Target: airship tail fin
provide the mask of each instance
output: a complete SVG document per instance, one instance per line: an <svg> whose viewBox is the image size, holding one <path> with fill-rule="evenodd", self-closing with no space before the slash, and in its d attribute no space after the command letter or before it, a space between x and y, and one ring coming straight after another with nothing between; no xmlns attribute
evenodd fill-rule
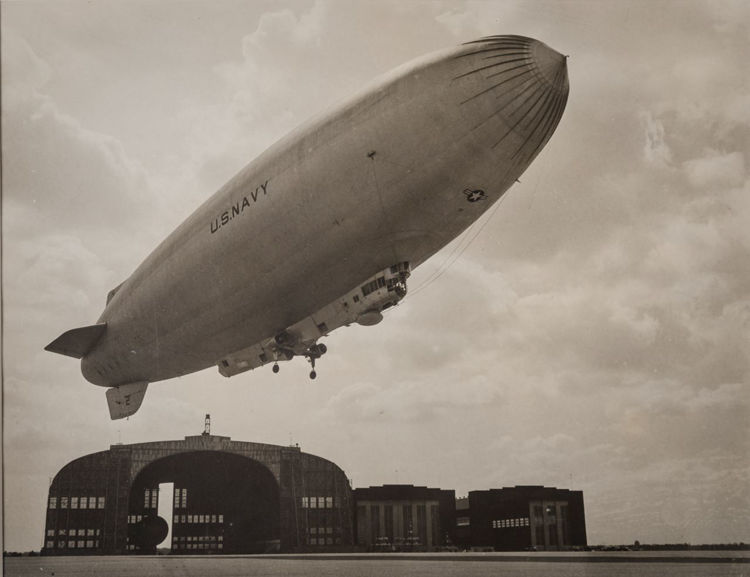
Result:
<svg viewBox="0 0 750 577"><path fill-rule="evenodd" d="M80 359L90 352L106 331L107 326L106 322L97 324L73 329L67 331L45 347L45 350Z"/></svg>
<svg viewBox="0 0 750 577"><path fill-rule="evenodd" d="M145 396L148 384L147 382L136 382L109 388L106 393L106 396L111 418L113 420L121 419L129 416L135 413L140 407Z"/></svg>

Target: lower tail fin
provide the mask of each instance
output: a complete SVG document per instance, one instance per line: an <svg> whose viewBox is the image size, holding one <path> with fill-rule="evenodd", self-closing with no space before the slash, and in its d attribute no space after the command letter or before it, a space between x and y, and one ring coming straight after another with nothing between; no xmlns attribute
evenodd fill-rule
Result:
<svg viewBox="0 0 750 577"><path fill-rule="evenodd" d="M106 391L106 396L111 419L115 420L127 417L135 413L139 409L144 398L148 384L147 382L136 382L122 385L110 388Z"/></svg>

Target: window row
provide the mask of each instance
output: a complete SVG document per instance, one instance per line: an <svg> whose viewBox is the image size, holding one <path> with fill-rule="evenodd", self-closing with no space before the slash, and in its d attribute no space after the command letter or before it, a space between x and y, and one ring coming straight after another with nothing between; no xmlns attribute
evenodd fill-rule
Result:
<svg viewBox="0 0 750 577"><path fill-rule="evenodd" d="M223 535L199 535L197 536L177 536L173 539L175 543L186 542L223 542Z"/></svg>
<svg viewBox="0 0 750 577"><path fill-rule="evenodd" d="M332 509L334 506L334 498L329 496L330 497L302 497L302 508L319 509Z"/></svg>
<svg viewBox="0 0 750 577"><path fill-rule="evenodd" d="M46 540L46 548L54 548L56 543L58 549L62 549L66 548L70 549L99 548L99 540L87 540L59 540L56 542L52 540Z"/></svg>
<svg viewBox="0 0 750 577"><path fill-rule="evenodd" d="M185 544L174 544L173 548L176 550L223 550L223 543L189 543Z"/></svg>
<svg viewBox="0 0 750 577"><path fill-rule="evenodd" d="M341 537L334 538L330 537L314 537L310 536L308 539L308 545L315 545L319 546L326 545L334 545L332 544L341 545Z"/></svg>
<svg viewBox="0 0 750 577"><path fill-rule="evenodd" d="M523 518L516 518L500 520L492 520L492 528L504 528L525 527L529 527L529 520L528 516Z"/></svg>
<svg viewBox="0 0 750 577"><path fill-rule="evenodd" d="M361 286L362 293L365 297L375 291L386 286L385 277L378 277L378 278L365 284Z"/></svg>
<svg viewBox="0 0 750 577"><path fill-rule="evenodd" d="M324 534L333 534L333 528L331 527L313 527L309 528L309 533L313 535L319 534L323 535Z"/></svg>
<svg viewBox="0 0 750 577"><path fill-rule="evenodd" d="M128 523L131 524L137 523L141 521L143 517L142 515L128 515Z"/></svg>
<svg viewBox="0 0 750 577"><path fill-rule="evenodd" d="M58 503L60 509L105 509L105 497L68 497L54 497L49 497L48 509L58 509Z"/></svg>
<svg viewBox="0 0 750 577"><path fill-rule="evenodd" d="M56 536L90 536L100 536L102 530L98 529L59 529ZM54 537L56 533L54 529L47 529L47 537Z"/></svg>
<svg viewBox="0 0 750 577"><path fill-rule="evenodd" d="M200 515L195 515L174 515L173 520L174 523L224 523L224 514Z"/></svg>

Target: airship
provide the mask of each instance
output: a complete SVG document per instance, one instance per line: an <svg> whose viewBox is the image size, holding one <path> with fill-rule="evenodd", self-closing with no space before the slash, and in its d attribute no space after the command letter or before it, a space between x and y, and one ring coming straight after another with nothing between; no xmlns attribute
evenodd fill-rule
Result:
<svg viewBox="0 0 750 577"><path fill-rule="evenodd" d="M82 375L91 383L104 387L112 420L133 415L142 404L148 384L185 375L214 366L227 378L269 364L278 373L280 363L300 356L311 362L310 378L316 378L316 363L328 350L322 339L338 328L354 324L370 326L383 320L383 312L405 298L411 272L470 226L514 184L549 140L563 114L569 91L566 57L536 39L513 35L485 37L416 59L375 80L357 95L301 125L250 162L175 229L125 281L108 293L104 311L96 323L68 330L47 346L46 350L80 359Z"/></svg>

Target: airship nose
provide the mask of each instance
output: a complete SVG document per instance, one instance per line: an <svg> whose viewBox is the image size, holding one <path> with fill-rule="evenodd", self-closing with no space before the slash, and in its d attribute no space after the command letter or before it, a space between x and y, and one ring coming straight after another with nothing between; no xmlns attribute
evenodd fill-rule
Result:
<svg viewBox="0 0 750 577"><path fill-rule="evenodd" d="M569 90L566 57L539 41L521 36L495 36L468 43L456 59L460 67L459 72L454 78L454 86L458 88L461 109L471 128L482 141L507 159L519 164L528 164L548 141L561 119L567 100Z"/></svg>

